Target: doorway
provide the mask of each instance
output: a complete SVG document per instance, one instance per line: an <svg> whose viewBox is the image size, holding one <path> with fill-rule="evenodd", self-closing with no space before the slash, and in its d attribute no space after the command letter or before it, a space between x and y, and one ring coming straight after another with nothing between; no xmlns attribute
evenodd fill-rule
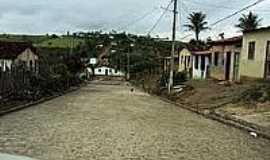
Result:
<svg viewBox="0 0 270 160"><path fill-rule="evenodd" d="M105 72L105 76L108 76L108 69L106 69Z"/></svg>
<svg viewBox="0 0 270 160"><path fill-rule="evenodd" d="M235 81L239 80L239 73L240 59L240 53L239 52L235 52L234 57L234 62L233 77L234 82Z"/></svg>
<svg viewBox="0 0 270 160"><path fill-rule="evenodd" d="M231 52L227 52L226 57L225 73L225 80L230 80L230 76L231 66Z"/></svg>
<svg viewBox="0 0 270 160"><path fill-rule="evenodd" d="M267 44L266 52L266 56L265 71L265 79L270 80L270 41L268 41Z"/></svg>

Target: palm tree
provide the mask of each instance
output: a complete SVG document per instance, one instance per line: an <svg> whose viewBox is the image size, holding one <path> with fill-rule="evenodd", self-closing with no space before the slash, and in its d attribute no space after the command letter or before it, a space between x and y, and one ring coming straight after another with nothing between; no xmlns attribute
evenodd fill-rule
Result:
<svg viewBox="0 0 270 160"><path fill-rule="evenodd" d="M188 23L190 24L183 25L188 28L189 31L193 31L195 32L196 40L197 41L199 41L199 34L203 31L207 29L209 29L209 27L205 26L209 23L205 20L206 18L206 14L205 14L201 12L194 12L190 14L189 14L188 18L190 22Z"/></svg>
<svg viewBox="0 0 270 160"><path fill-rule="evenodd" d="M239 24L238 24L235 26L239 28L243 31L253 30L259 27L260 26L260 22L263 20L261 18L260 20L257 14L254 14L251 12L250 11L248 15L243 14L242 17L239 18Z"/></svg>

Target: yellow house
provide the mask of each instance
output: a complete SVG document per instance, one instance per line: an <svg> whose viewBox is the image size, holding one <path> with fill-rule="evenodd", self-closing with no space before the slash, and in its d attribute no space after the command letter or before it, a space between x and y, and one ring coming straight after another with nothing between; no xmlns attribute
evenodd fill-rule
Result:
<svg viewBox="0 0 270 160"><path fill-rule="evenodd" d="M270 25L269 27L261 28L249 31L244 32L243 37L241 58L240 71L240 76L243 77L255 78L266 79L270 79Z"/></svg>
<svg viewBox="0 0 270 160"><path fill-rule="evenodd" d="M210 47L211 54L211 58L210 77L219 80L238 81L240 77L239 76L239 69L240 57L242 41L242 36L239 36L230 38L224 39L222 39L215 41L210 42L211 48Z"/></svg>
<svg viewBox="0 0 270 160"><path fill-rule="evenodd" d="M192 53L187 49L186 48L182 49L179 53L179 67L178 71L180 72L184 72L191 73L192 71Z"/></svg>

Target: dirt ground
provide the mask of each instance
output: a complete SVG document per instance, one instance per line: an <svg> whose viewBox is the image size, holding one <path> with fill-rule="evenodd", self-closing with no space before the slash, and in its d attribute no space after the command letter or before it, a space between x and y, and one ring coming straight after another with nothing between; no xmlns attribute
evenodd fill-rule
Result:
<svg viewBox="0 0 270 160"><path fill-rule="evenodd" d="M163 101L156 97L151 96L138 90L134 92L130 91L131 87L124 84L117 85L95 84L90 84L80 90L36 106L7 115L0 118L0 152L12 154L22 155L43 160L157 160L236 160L266 160L270 159L270 142L264 139L256 139L252 137L247 133L242 131L205 118Z"/></svg>
<svg viewBox="0 0 270 160"><path fill-rule="evenodd" d="M178 95L177 101L181 103L184 103L192 105L199 105L200 108L205 109L211 109L221 105L229 102L234 101L234 99L243 93L250 85L244 84L226 84L211 80L201 80L203 81L196 80L192 80L185 83L187 86L191 86L192 88L193 89L182 95Z"/></svg>
<svg viewBox="0 0 270 160"><path fill-rule="evenodd" d="M242 84L227 84L224 82L219 82L211 80L198 81L194 80L195 81L188 81L185 85L192 86L192 90L188 91L182 95L177 95L176 100L177 102L185 104L195 108L204 109L217 110L236 117L236 118L244 120L248 122L256 124L264 128L270 132L270 102L249 104L239 101L238 98L240 96L248 89L253 85L260 82L254 81L249 81Z"/></svg>
<svg viewBox="0 0 270 160"><path fill-rule="evenodd" d="M238 103L225 105L224 107L218 109L221 111L225 113L230 114L235 117L239 119L241 119L251 123L256 124L262 127L270 133L270 103L268 102L260 104L250 104Z"/></svg>

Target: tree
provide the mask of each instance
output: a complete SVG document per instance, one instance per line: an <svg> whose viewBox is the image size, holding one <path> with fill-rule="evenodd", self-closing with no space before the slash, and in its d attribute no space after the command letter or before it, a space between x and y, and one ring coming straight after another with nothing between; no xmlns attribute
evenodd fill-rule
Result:
<svg viewBox="0 0 270 160"><path fill-rule="evenodd" d="M190 14L189 13L188 20L190 21L189 24L183 25L188 28L189 31L194 31L196 38L197 42L199 39L199 34L203 31L210 28L207 27L208 22L204 19L206 19L206 14L204 14L201 12L194 12Z"/></svg>
<svg viewBox="0 0 270 160"><path fill-rule="evenodd" d="M259 27L260 26L260 22L263 20L261 18L260 20L257 14L253 14L252 12L248 12L250 13L246 15L245 14L241 15L243 16L239 18L239 24L238 24L235 26L239 28L243 31L253 30Z"/></svg>

